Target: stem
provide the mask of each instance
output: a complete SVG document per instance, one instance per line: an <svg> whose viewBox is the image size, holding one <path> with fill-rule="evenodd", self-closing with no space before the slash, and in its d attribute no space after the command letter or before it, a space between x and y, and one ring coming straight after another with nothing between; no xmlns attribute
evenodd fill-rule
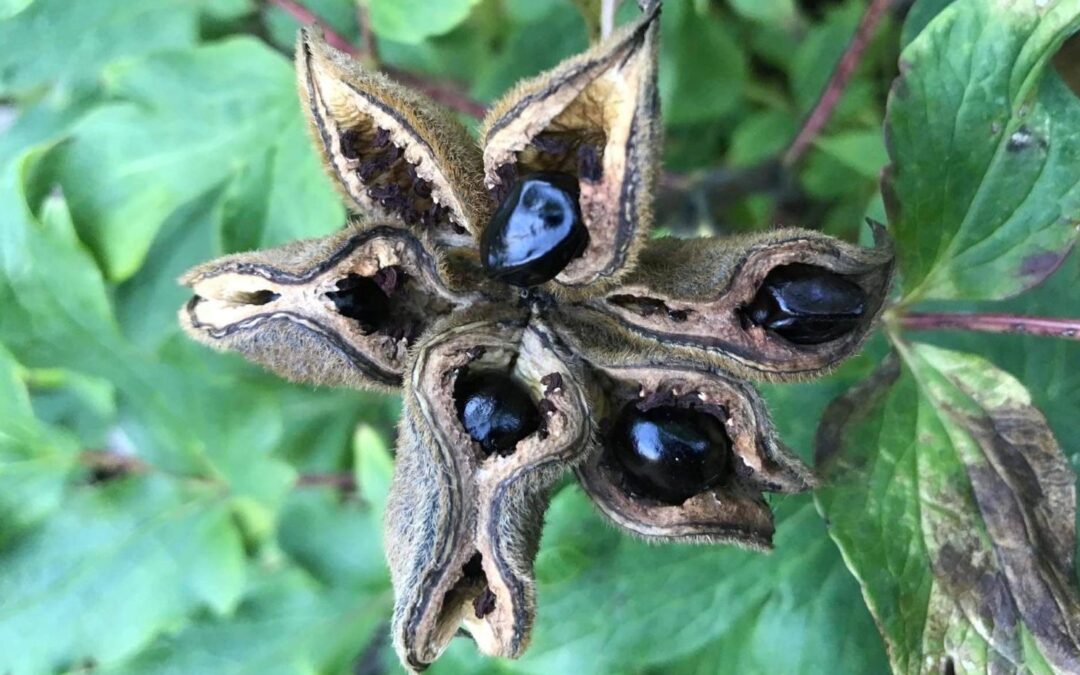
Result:
<svg viewBox="0 0 1080 675"><path fill-rule="evenodd" d="M622 0L601 0L600 15L600 36L601 40L605 39L613 32L615 23L615 15Z"/></svg>
<svg viewBox="0 0 1080 675"><path fill-rule="evenodd" d="M104 479L135 474L144 474L156 471L154 467L135 455L105 449L107 450L85 450L81 452L79 458L82 464ZM336 489L342 492L351 493L356 491L357 487L354 477L349 473L314 473L298 475L294 486L298 488L323 487ZM196 480L207 480L200 477L184 477Z"/></svg>
<svg viewBox="0 0 1080 675"><path fill-rule="evenodd" d="M798 134L785 153L782 162L785 167L792 167L800 161L823 129L831 116L873 36L877 27L894 0L872 0L862 17L856 31L817 102L806 119Z"/></svg>
<svg viewBox="0 0 1080 675"><path fill-rule="evenodd" d="M458 88L450 84L433 81L413 73L384 65L381 70L403 84L425 93L428 97L446 107L478 120L483 118L486 113L486 107L473 99ZM354 56L359 52L345 37L335 31L301 3L294 0L267 0L270 4L279 8L304 25L315 25L323 31L327 43L339 50ZM360 26L364 42L364 49L368 59L377 59L377 51L367 21L363 21Z"/></svg>
<svg viewBox="0 0 1080 675"><path fill-rule="evenodd" d="M899 317L899 325L905 330L964 330L996 333L1023 334L1080 340L1080 319L1065 319L989 313L909 313Z"/></svg>
<svg viewBox="0 0 1080 675"><path fill-rule="evenodd" d="M357 488L356 482L352 474L348 473L315 473L313 474L302 474L298 476L295 485L298 488L313 487L326 487L349 493L355 492Z"/></svg>
<svg viewBox="0 0 1080 675"><path fill-rule="evenodd" d="M327 43L336 49L351 54L355 52L354 46L343 36L335 31L301 3L294 0L268 0L269 4L276 6L304 25L316 25L323 31Z"/></svg>

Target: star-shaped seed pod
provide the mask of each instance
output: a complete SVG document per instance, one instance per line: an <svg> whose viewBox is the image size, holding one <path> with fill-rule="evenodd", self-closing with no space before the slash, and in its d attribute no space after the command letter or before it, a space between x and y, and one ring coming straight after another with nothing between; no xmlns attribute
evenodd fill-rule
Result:
<svg viewBox="0 0 1080 675"><path fill-rule="evenodd" d="M821 375L857 350L877 319L889 287L894 260L884 231L875 226L876 248L859 248L811 231L785 229L738 239L648 239L659 146L656 64L659 4L645 3L641 16L594 48L517 87L491 109L477 144L457 121L425 98L363 68L308 29L301 33L296 58L301 101L329 174L355 213L345 230L328 237L215 260L193 269L181 280L194 291L179 317L190 336L215 348L233 350L292 381L403 392L404 405L385 525L386 550L395 590L392 640L405 667L422 671L463 627L483 653L513 658L526 651L536 610L533 566L552 485L571 471L605 516L628 533L651 540L733 544L760 550L771 547L774 520L764 493L804 491L813 485L811 473L780 441L752 380L799 380Z"/></svg>

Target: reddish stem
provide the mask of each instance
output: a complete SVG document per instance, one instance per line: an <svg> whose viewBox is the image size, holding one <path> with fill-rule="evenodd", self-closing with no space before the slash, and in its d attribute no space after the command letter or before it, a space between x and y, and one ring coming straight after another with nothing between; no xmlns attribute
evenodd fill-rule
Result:
<svg viewBox="0 0 1080 675"><path fill-rule="evenodd" d="M787 167L793 166L799 162L826 125L874 35L876 28L894 0L872 0L863 15L854 35L833 72L824 90L796 137L783 156L783 164Z"/></svg>
<svg viewBox="0 0 1080 675"><path fill-rule="evenodd" d="M321 28L328 44L337 49L351 54L355 52L355 47L344 37L322 21L312 12L302 4L293 0L268 0L269 4L276 6L284 11L303 25L315 25Z"/></svg>
<svg viewBox="0 0 1080 675"><path fill-rule="evenodd" d="M1024 334L1080 340L1080 319L1066 319L1000 314L956 313L909 313L900 317L899 322L901 327L907 330L944 330L953 329L997 333Z"/></svg>
<svg viewBox="0 0 1080 675"><path fill-rule="evenodd" d="M413 73L390 67L383 66L382 70L403 84L423 92L433 100L451 109L479 120L486 114L486 107L473 99L453 85L432 81ZM356 55L358 50L343 36L335 31L301 3L294 0L268 0L269 3L281 9L302 24L318 26L323 32L328 44L341 51ZM377 54L372 36L366 25L361 25L365 41L364 49L373 59Z"/></svg>

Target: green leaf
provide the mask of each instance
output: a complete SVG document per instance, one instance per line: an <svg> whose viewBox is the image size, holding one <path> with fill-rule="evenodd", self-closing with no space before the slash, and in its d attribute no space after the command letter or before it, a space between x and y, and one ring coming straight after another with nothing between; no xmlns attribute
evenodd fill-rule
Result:
<svg viewBox="0 0 1080 675"><path fill-rule="evenodd" d="M46 426L35 417L24 379L24 373L10 353L0 345L0 549L26 527L53 513L59 507L64 484L77 459L78 445L69 435Z"/></svg>
<svg viewBox="0 0 1080 675"><path fill-rule="evenodd" d="M718 13L709 8L699 11L689 1L664 5L664 18L661 24L661 41L664 46L659 57L659 87L665 123L670 126L686 125L701 122L715 122L717 118L730 113L741 100L747 76L747 59L736 38Z"/></svg>
<svg viewBox="0 0 1080 675"><path fill-rule="evenodd" d="M76 668L90 661L107 666L131 655L157 634L201 606L217 612L231 611L243 587L243 548L222 498L206 485L182 486L163 478L147 477L114 481L99 487L72 486L61 508L38 527L0 548L0 647L5 673L37 673Z"/></svg>
<svg viewBox="0 0 1080 675"><path fill-rule="evenodd" d="M380 517L385 507L393 472L393 459L386 441L370 425L362 424L357 428L353 439L355 476L360 495L367 502L372 505Z"/></svg>
<svg viewBox="0 0 1080 675"><path fill-rule="evenodd" d="M735 12L744 18L774 27L779 26L792 26L797 22L798 12L794 0L728 0L728 3Z"/></svg>
<svg viewBox="0 0 1080 675"><path fill-rule="evenodd" d="M958 0L938 15L901 54L902 74L890 95L887 129L893 166L887 189L891 226L902 253L899 262L906 302L932 298L997 299L1020 293L1046 278L1076 241L1080 210L1080 102L1047 64L1066 37L1080 27L1080 4L1073 0L1050 3L987 3L980 0Z"/></svg>
<svg viewBox="0 0 1080 675"><path fill-rule="evenodd" d="M817 149L867 178L877 180L882 169L888 163L888 157L880 131L847 131L816 139L814 144Z"/></svg>
<svg viewBox="0 0 1080 675"><path fill-rule="evenodd" d="M893 356L867 381L833 403L827 412L817 442L818 465L826 485L817 492L818 503L830 523L830 532L857 577L886 640L895 672L985 672L1002 668L1046 670L1044 662L1067 673L1080 668L1080 612L1073 569L1076 543L1076 478L1040 412L1030 404L1030 395L1019 382L979 357L920 344L900 344L903 365Z"/></svg>
<svg viewBox="0 0 1080 675"><path fill-rule="evenodd" d="M82 236L101 261L109 280L123 280L135 274L164 221L182 204L250 172L270 177L257 194L245 193L241 207L256 213L250 237L263 244L329 232L343 222L343 211L321 171L300 117L291 67L283 57L254 39L234 38L215 44L118 66L107 71L110 97L124 101L97 108L74 127L71 140L59 147L57 173ZM235 212L237 207L231 203L223 215ZM258 165L271 162L269 170Z"/></svg>
<svg viewBox="0 0 1080 675"><path fill-rule="evenodd" d="M900 45L901 49L906 48L926 27L937 15L951 4L955 0L916 0L911 7L905 18L901 36Z"/></svg>
<svg viewBox="0 0 1080 675"><path fill-rule="evenodd" d="M123 434L130 437L142 458L166 472L200 476L230 485L234 501L257 531L265 531L292 478L291 469L268 454L281 438L281 420L272 393L254 385L247 387L220 365L228 360L183 341L158 354L147 354L136 349L119 333L100 273L76 237L63 198L56 194L46 197L34 215L26 193L42 191L41 177L48 155L48 146L26 152L0 176L0 303L0 339L26 367L64 369L113 382L118 393ZM51 265L35 264L48 259Z"/></svg>
<svg viewBox="0 0 1080 675"><path fill-rule="evenodd" d="M537 563L540 611L531 647L515 670L533 673L578 672L638 672L653 666L656 672L725 672L758 673L881 672L885 666L883 647L858 596L857 586L845 569L808 497L791 497L775 503L779 522L775 552L769 556L725 547L653 546L625 537L601 522L579 489L567 489L554 499ZM437 662L431 672L453 672Z"/></svg>
<svg viewBox="0 0 1080 675"><path fill-rule="evenodd" d="M429 37L444 34L466 19L473 7L480 0L441 0L435 4L424 0L359 0L367 4L373 31L380 37L399 42L416 44Z"/></svg>
<svg viewBox="0 0 1080 675"><path fill-rule="evenodd" d="M162 637L137 657L120 668L105 670L109 675L130 674L144 675L178 673L249 673L263 675L307 675L311 673L351 673L350 663L376 631L389 611L390 597L388 592L377 594L324 590L303 574L293 569L287 569L255 579L235 614L229 618L208 617L192 623L177 633Z"/></svg>
<svg viewBox="0 0 1080 675"><path fill-rule="evenodd" d="M122 0L36 0L14 16L0 23L0 43L5 47L0 52L0 98L23 94L32 89L56 82L69 86L87 85L100 74L102 67L118 58L136 56L156 51L186 47L194 44L198 34L199 4L185 0L157 0L151 3Z"/></svg>

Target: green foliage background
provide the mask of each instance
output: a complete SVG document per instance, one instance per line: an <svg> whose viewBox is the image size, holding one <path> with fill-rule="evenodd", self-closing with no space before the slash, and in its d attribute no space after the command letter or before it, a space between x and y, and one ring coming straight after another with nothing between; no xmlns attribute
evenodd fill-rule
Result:
<svg viewBox="0 0 1080 675"><path fill-rule="evenodd" d="M0 433L0 672L240 673L393 672L399 668L385 638L392 597L381 553L380 511L387 489L399 401L394 397L289 385L229 355L213 353L182 338L174 314L187 297L173 280L190 265L227 253L328 233L343 224L344 213L310 145L295 94L290 52L298 24L278 8L247 0L0 0ZM886 650L860 592L810 495L775 498L778 550L769 556L722 548L644 545L604 525L577 487L566 486L553 501L537 567L540 612L532 649L519 663L480 660L467 640L458 640L431 672L870 673L888 671ZM667 0L664 10L660 72L669 170L748 167L783 150L819 94L866 7L863 2ZM702 193L663 206L667 230L729 233L783 222L857 239L864 215L886 220L877 179L888 159L881 131L898 52L946 2L920 1L905 26L889 16L826 129L798 171L760 189L719 202ZM369 0L380 57L392 66L457 84L483 102L587 45L587 23L570 0L439 0ZM1025 336L932 335L933 343L981 354L1025 383L1075 465L1080 452L1080 352L1075 344ZM816 383L764 388L786 442L809 459L817 423L828 402L870 372L887 347L880 337L839 373ZM1045 315L1080 316L1075 255L1045 284L1005 305L973 302L1011 292L964 293L976 282L937 271L923 297L953 299L949 309L991 307ZM307 5L343 35L358 42L354 0L313 0ZM102 450L137 455L138 470L118 479L90 471L82 456ZM1076 103L1063 88L1046 94L1055 120L1076 120ZM328 473L355 476L354 495L311 482ZM927 211L950 207L929 199L925 186L897 184ZM909 228L900 233L902 253L936 245ZM906 270L913 283L929 264L910 254ZM1058 172L1061 194L1075 195L1076 177ZM912 164L937 162L931 143Z"/></svg>

